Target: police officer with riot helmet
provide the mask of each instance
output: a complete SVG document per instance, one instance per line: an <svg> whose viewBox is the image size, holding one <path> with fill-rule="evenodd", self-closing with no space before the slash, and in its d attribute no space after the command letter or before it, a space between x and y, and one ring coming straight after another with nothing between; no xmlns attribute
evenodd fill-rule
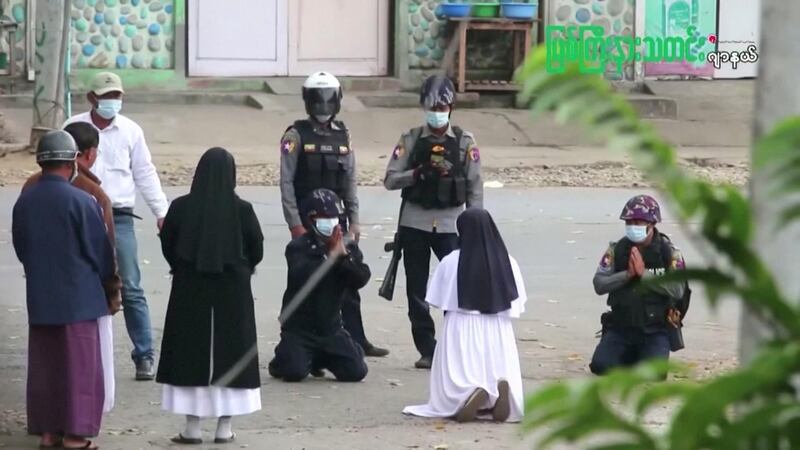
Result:
<svg viewBox="0 0 800 450"><path fill-rule="evenodd" d="M288 269L287 287L283 298L280 341L275 349L275 356L269 364L269 373L274 377L289 382L301 381L309 375L324 376L323 369L327 369L340 381L356 382L364 379L368 371L362 348L343 328L341 313L342 302L348 300L343 293L357 290L367 284L371 276L370 268L363 262L363 255L354 240L345 243L339 217L342 213L341 202L333 191L326 189L315 189L301 204L301 215L306 233L294 239L288 244L285 252ZM314 287L305 297L295 298L318 272L322 276ZM325 264L333 264L325 269Z"/></svg>
<svg viewBox="0 0 800 450"><path fill-rule="evenodd" d="M420 103L424 111L425 124L403 134L395 148L388 164L384 184L388 190L402 190L402 201L398 231L398 238L402 251L407 282L407 292L412 333L416 347L422 357L414 365L418 368L430 368L436 343L434 324L425 301L431 250L440 260L457 247L456 220L465 207L483 207L483 187L480 168L480 154L472 134L450 123L455 97L455 88L449 77L433 76L425 80L421 89Z"/></svg>
<svg viewBox="0 0 800 450"><path fill-rule="evenodd" d="M357 241L359 237L358 201L356 184L355 161L349 132L344 123L334 118L340 111L343 90L337 78L327 72L316 72L304 81L302 92L308 118L295 121L286 131L281 142L280 185L284 215L293 239L306 233L298 209L298 204L314 190L322 188L332 190L343 202L344 213L341 222L343 230L349 233L349 237ZM345 328L362 347L366 355L375 357L386 356L389 352L370 343L365 336L361 314L360 297L358 291L348 292L341 310Z"/></svg>
<svg viewBox="0 0 800 450"><path fill-rule="evenodd" d="M661 221L660 206L652 196L639 195L629 199L619 218L626 222L625 237L617 242L611 242L597 269L593 282L597 295L608 295L608 304L612 310L604 314L601 320L603 327L601 340L594 353L589 367L594 374L601 375L614 367L632 365L651 358L668 358L672 347L671 338L680 327L681 316L680 312L689 306L680 304L687 301L688 285L684 282L661 284L642 284L647 281L673 270L682 270L686 266L680 250L675 247L667 236L661 233L655 226Z"/></svg>

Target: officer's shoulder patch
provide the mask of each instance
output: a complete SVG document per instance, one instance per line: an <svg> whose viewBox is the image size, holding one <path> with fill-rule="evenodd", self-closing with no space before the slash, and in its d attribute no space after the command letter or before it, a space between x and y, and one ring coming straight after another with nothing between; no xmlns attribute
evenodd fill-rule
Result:
<svg viewBox="0 0 800 450"><path fill-rule="evenodd" d="M405 149L403 145L398 143L393 150L392 154L392 158L393 160L397 160L402 157L405 153Z"/></svg>
<svg viewBox="0 0 800 450"><path fill-rule="evenodd" d="M469 148L468 153L469 157L472 161L476 163L480 161L480 151L478 147L472 144Z"/></svg>
<svg viewBox="0 0 800 450"><path fill-rule="evenodd" d="M606 250L599 263L599 267L603 269L607 269L611 268L614 262L614 243L612 242Z"/></svg>
<svg viewBox="0 0 800 450"><path fill-rule="evenodd" d="M672 248L672 254L671 269L677 269L681 270L685 269L685 261L681 251L673 245Z"/></svg>
<svg viewBox="0 0 800 450"><path fill-rule="evenodd" d="M289 154L293 152L295 150L296 146L296 141L291 139L284 138L281 142L281 153L285 154Z"/></svg>

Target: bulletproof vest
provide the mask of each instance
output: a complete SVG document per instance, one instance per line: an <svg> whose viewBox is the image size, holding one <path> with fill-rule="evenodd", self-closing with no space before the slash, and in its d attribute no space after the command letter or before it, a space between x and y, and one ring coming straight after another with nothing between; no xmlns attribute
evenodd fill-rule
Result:
<svg viewBox="0 0 800 450"><path fill-rule="evenodd" d="M438 175L427 179L418 181L412 186L402 189L402 197L427 209L442 209L461 206L466 203L466 179L460 143L464 131L457 127L453 127L456 137L446 136L445 142L434 142L428 137L418 137L409 157L409 169L413 170L420 166L431 162L449 167L447 175L443 176ZM416 136L420 136L419 131Z"/></svg>
<svg viewBox="0 0 800 450"><path fill-rule="evenodd" d="M294 179L295 195L299 202L314 190L321 188L330 189L342 198L347 184L346 163L351 151L350 146L348 132L343 123L338 121L333 122L339 129L332 128L315 131L312 123L308 120L297 120L293 126L300 136L300 142L297 168Z"/></svg>
<svg viewBox="0 0 800 450"><path fill-rule="evenodd" d="M608 304L611 308L614 324L624 327L636 328L648 332L658 331L666 326L666 318L671 300L669 296L663 295L643 287L641 280L636 279L630 282L620 289L609 294ZM639 249L644 261L645 269L657 275L664 274L670 266L672 256L669 242L660 235L655 229L652 243L646 247ZM626 271L628 267L629 256L634 243L624 237L614 247L614 266L615 272Z"/></svg>

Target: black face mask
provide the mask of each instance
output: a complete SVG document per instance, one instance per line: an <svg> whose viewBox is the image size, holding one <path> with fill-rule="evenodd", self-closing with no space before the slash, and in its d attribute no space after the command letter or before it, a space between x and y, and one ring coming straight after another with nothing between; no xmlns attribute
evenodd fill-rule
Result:
<svg viewBox="0 0 800 450"><path fill-rule="evenodd" d="M304 97L308 113L313 116L333 116L338 112L340 104L339 93L339 89L335 88L315 88L306 90Z"/></svg>

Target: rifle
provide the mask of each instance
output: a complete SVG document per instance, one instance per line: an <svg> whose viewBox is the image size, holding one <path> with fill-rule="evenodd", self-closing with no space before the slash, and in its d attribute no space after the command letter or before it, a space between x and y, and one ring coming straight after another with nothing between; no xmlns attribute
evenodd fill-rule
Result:
<svg viewBox="0 0 800 450"><path fill-rule="evenodd" d="M398 266L402 256L402 248L400 238L400 225L405 203L405 198L401 203L397 231L395 232L393 241L384 244L384 252L392 252L392 256L390 261L383 281L379 289L379 296L392 302Z"/></svg>

